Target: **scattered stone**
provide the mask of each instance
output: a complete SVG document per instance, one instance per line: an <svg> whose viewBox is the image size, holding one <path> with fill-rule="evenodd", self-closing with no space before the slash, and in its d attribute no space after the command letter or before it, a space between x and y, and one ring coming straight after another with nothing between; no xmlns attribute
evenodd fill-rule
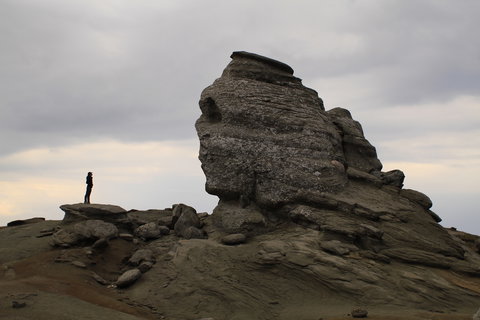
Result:
<svg viewBox="0 0 480 320"><path fill-rule="evenodd" d="M100 220L89 220L75 224L73 228L74 232L84 239L109 239L117 237L118 233L118 229L114 224L110 223Z"/></svg>
<svg viewBox="0 0 480 320"><path fill-rule="evenodd" d="M143 273L147 272L149 270L153 267L153 262L149 261L142 261L138 267L139 270Z"/></svg>
<svg viewBox="0 0 480 320"><path fill-rule="evenodd" d="M52 245L55 246L65 247L69 247L76 244L77 242L81 240L81 237L77 234L73 232L62 229L60 229L60 230L54 233L52 237Z"/></svg>
<svg viewBox="0 0 480 320"><path fill-rule="evenodd" d="M51 243L53 246L68 247L84 242L90 242L90 243L99 239L110 239L116 237L118 233L118 229L115 225L99 220L87 220L74 225L63 228L53 234Z"/></svg>
<svg viewBox="0 0 480 320"><path fill-rule="evenodd" d="M199 229L203 226L197 214L195 209L183 204L179 204L174 206L173 212L174 226L175 233L179 236L187 239L198 238L205 238L205 234Z"/></svg>
<svg viewBox="0 0 480 320"><path fill-rule="evenodd" d="M99 239L93 243L92 248L94 250L100 250L104 249L109 246L109 243L107 239L103 238L102 238L100 239Z"/></svg>
<svg viewBox="0 0 480 320"><path fill-rule="evenodd" d="M352 310L351 314L353 318L367 318L368 314L368 311L364 309L358 309L360 308Z"/></svg>
<svg viewBox="0 0 480 320"><path fill-rule="evenodd" d="M243 243L246 241L246 237L245 235L240 233L235 233L237 234L232 234L225 236L221 239L221 242L226 245L235 245Z"/></svg>
<svg viewBox="0 0 480 320"><path fill-rule="evenodd" d="M16 309L23 308L27 305L25 304L27 303L23 302L12 301L12 308Z"/></svg>
<svg viewBox="0 0 480 320"><path fill-rule="evenodd" d="M125 288L131 285L137 281L142 276L142 272L139 269L135 268L136 269L132 269L125 272L119 277L115 283L115 285L119 288Z"/></svg>
<svg viewBox="0 0 480 320"><path fill-rule="evenodd" d="M137 266L142 262L146 261L151 262L155 261L155 259L153 255L153 252L149 249L139 249L132 255L128 261L129 265Z"/></svg>
<svg viewBox="0 0 480 320"><path fill-rule="evenodd" d="M248 235L254 235L257 233L262 233L267 225L267 220L261 213L259 208L252 205L243 208L235 202L228 201L220 201L218 206L213 210L212 218L216 226L226 233L234 234L232 233L242 233Z"/></svg>
<svg viewBox="0 0 480 320"><path fill-rule="evenodd" d="M131 241L133 241L134 237L132 234L126 233L121 233L117 236L120 238L124 240Z"/></svg>
<svg viewBox="0 0 480 320"><path fill-rule="evenodd" d="M110 283L107 281L102 277L96 273L95 272L91 272L93 273L91 274L93 279L97 282L102 285L107 285Z"/></svg>
<svg viewBox="0 0 480 320"><path fill-rule="evenodd" d="M71 264L79 268L86 268L87 266L86 264L80 261L72 261Z"/></svg>
<svg viewBox="0 0 480 320"><path fill-rule="evenodd" d="M134 234L138 237L144 240L156 239L161 237L162 233L162 232L159 225L155 222L150 222L139 226L136 230L135 228Z"/></svg>

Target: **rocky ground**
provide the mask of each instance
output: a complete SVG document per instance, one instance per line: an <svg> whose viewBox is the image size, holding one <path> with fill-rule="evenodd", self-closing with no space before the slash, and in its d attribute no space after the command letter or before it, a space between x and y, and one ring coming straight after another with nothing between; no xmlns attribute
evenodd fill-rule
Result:
<svg viewBox="0 0 480 320"><path fill-rule="evenodd" d="M398 261L383 262L363 256L360 251L341 255L321 246L320 232L294 223L278 222L274 229L255 236L241 237L229 237L215 226L213 217L200 214L202 237L187 239L176 234L172 224L174 210L166 210L122 212L116 222L109 210L117 207L102 205L90 205L98 211L94 216L98 219L102 212L118 231L103 245L98 246L98 239L94 235L71 243L59 243L58 235L83 222L43 221L0 229L0 295L0 319L7 319L238 319L350 319L352 310L358 308L367 310L369 319L470 319L476 310L480 295L480 279L447 269L408 264ZM150 268L145 268L140 278L124 287L118 288L118 279L125 271L140 267L144 262L151 262ZM169 225L169 234L157 234L145 240L135 229L156 220L156 225ZM447 305L423 298L431 290L458 292L461 296L452 296L452 303ZM471 247L478 237L451 230L456 239ZM92 230L99 233L104 226L96 225ZM411 297L403 299L394 290ZM127 236L128 224L133 232ZM84 205L73 205L77 210ZM132 260L136 253L140 258Z"/></svg>

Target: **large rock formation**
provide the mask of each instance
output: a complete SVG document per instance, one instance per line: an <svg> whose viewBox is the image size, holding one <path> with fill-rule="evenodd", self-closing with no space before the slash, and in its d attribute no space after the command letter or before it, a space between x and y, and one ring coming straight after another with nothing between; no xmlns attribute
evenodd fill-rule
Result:
<svg viewBox="0 0 480 320"><path fill-rule="evenodd" d="M159 319L274 320L345 319L367 315L376 319L420 320L429 319L471 319L480 304L480 237L444 228L437 223L441 219L430 210L433 202L419 191L402 189L404 176L400 170L383 172L374 147L365 139L362 129L347 110L338 108L326 111L316 92L303 86L290 67L277 61L244 52L236 52L221 77L203 92L200 102L202 114L196 125L201 142L200 157L207 178L206 191L219 196L220 200L212 215L197 213L194 208L181 204L165 210L127 211L117 206L76 204L60 206L66 215L62 222L44 221L0 228L0 319Z"/></svg>
<svg viewBox="0 0 480 320"><path fill-rule="evenodd" d="M221 198L212 218L217 227L225 233L243 232L250 235L271 232L288 221L318 231L318 247L310 247L314 256L308 265L322 258L313 253L320 248L342 258L334 258L360 283L353 285L349 276L337 276L344 280L327 280L339 266L329 269L322 263L310 272L319 275L318 281L337 290L361 295L373 282L378 294L388 285L365 274L368 268L354 257L364 257L381 263L376 273L388 277L389 268L382 264L392 261L452 270L480 277L480 258L453 238L444 228L437 224L441 219L430 210L431 200L417 190L402 190L404 175L400 170L381 172L382 165L373 146L365 139L361 125L353 119L349 111L341 108L326 111L322 102L314 90L304 87L289 66L274 60L246 52L233 52L231 61L220 78L202 92L199 104L202 114L196 123L200 144L200 158L206 178L206 191ZM281 264L288 260L288 252L294 245L290 243L280 250L274 264ZM420 299L434 301L451 299L430 289L430 293ZM414 299L400 290L390 297L409 303ZM382 293L374 296L380 300L388 296Z"/></svg>

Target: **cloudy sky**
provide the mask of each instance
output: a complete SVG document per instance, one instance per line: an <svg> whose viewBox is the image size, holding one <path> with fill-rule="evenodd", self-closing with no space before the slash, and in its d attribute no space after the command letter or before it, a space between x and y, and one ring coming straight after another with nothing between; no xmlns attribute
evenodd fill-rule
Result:
<svg viewBox="0 0 480 320"><path fill-rule="evenodd" d="M305 85L317 91L328 109L338 106L347 107L362 124L367 138L376 147L385 171L398 168L406 173L406 187L421 191L432 198L435 212L444 219L443 225L479 234L480 230L480 78L480 2L476 0L364 0L298 0L292 1L234 0L0 0L0 226L16 219L38 216L60 220L63 216L58 205L83 201L86 171L94 171L93 202L117 204L127 209L166 208L179 201L193 206L199 211L211 211L218 199L204 192L204 177L197 159L199 145L193 125L200 114L198 102L201 91L219 77L233 51L243 50L265 55L289 64Z"/></svg>

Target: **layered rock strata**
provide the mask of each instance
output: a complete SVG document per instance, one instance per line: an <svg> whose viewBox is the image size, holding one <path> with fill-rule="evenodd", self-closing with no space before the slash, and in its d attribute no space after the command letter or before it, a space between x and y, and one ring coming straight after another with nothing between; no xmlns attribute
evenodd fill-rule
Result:
<svg viewBox="0 0 480 320"><path fill-rule="evenodd" d="M250 237L271 232L289 222L318 231L318 248L336 256L354 273L362 273L353 257L359 256L387 264L391 262L420 265L446 270L450 270L480 277L479 257L440 226L440 217L430 210L432 203L428 197L420 192L403 188L404 173L399 170L382 172L382 166L375 149L365 137L361 126L346 109L336 108L326 111L322 101L314 90L303 86L300 79L294 76L292 68L278 61L246 52L233 52L231 61L220 78L202 92L199 104L202 114L195 124L201 144L199 156L206 178L206 191L221 198L212 215L213 223L226 234L242 233ZM381 267L382 271L388 273L388 268Z"/></svg>

